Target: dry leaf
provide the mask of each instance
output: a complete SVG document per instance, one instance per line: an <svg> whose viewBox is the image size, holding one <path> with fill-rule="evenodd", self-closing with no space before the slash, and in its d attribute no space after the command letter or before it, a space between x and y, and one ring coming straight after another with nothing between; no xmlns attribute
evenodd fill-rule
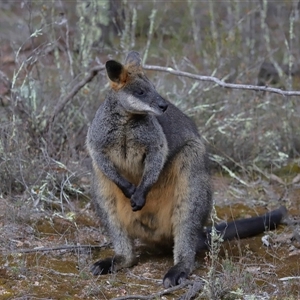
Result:
<svg viewBox="0 0 300 300"><path fill-rule="evenodd" d="M259 272L260 272L261 268L262 267L256 266L252 266L250 267L246 267L245 270L250 273L255 274Z"/></svg>
<svg viewBox="0 0 300 300"><path fill-rule="evenodd" d="M269 180L272 182L276 182L279 183L283 185L285 185L285 184L282 179L275 175L276 174L272 174L269 176Z"/></svg>
<svg viewBox="0 0 300 300"><path fill-rule="evenodd" d="M300 174L297 175L293 178L292 183L295 184L300 182Z"/></svg>

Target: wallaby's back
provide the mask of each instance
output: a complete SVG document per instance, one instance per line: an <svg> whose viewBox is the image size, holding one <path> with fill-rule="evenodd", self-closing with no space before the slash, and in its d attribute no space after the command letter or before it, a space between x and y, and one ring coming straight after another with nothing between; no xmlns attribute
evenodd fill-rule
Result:
<svg viewBox="0 0 300 300"><path fill-rule="evenodd" d="M172 157L175 153L179 151L186 141L196 139L200 141L200 137L196 126L193 121L188 117L180 110L174 105L168 101L168 108L163 115L156 117L158 121L162 128L167 140L169 149L169 156Z"/></svg>

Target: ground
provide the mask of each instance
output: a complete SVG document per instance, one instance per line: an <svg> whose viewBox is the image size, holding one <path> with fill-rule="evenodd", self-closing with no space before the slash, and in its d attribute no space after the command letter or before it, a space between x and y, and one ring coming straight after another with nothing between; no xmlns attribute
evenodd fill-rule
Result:
<svg viewBox="0 0 300 300"><path fill-rule="evenodd" d="M113 254L108 237L102 233L100 220L96 216L88 200L83 198L72 202L73 209L63 214L54 208L45 210L19 207L17 201L1 199L0 231L1 238L0 279L0 299L109 299L137 294L149 296L162 290L162 278L167 269L172 265L172 254L155 249L151 249L138 243L139 262L135 267L123 270L115 274L93 277L89 271L90 265L96 260ZM299 240L295 239L295 226L286 222L276 230L253 238L223 243L217 254L217 262L206 251L198 255L196 268L190 277L191 281L199 279L212 280L219 298L228 299L250 299L296 299L300 297L299 288L300 264L299 266L300 246ZM290 221L300 214L300 185L296 183L289 187L283 199L281 194L287 187L278 183L279 177L274 175L273 180L259 179L255 182L249 183L248 187L242 185L233 179L216 174L213 178L218 217L223 220L229 220L233 218L243 218L262 213L279 205L278 199L289 208ZM177 299L188 291L188 286L165 296L163 299ZM213 267L216 271L211 279L208 274ZM208 299L204 295L198 299Z"/></svg>

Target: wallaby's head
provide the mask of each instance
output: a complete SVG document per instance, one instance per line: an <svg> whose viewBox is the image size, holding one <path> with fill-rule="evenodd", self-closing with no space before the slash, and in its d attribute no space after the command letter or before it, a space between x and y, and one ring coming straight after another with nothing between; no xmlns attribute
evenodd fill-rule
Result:
<svg viewBox="0 0 300 300"><path fill-rule="evenodd" d="M125 110L134 114L146 114L161 115L168 107L167 101L160 96L151 82L145 75L142 68L140 56L138 52L132 51L127 56L124 65L114 60L110 60L106 62L106 68L109 79L110 79L111 87L114 90L118 100Z"/></svg>

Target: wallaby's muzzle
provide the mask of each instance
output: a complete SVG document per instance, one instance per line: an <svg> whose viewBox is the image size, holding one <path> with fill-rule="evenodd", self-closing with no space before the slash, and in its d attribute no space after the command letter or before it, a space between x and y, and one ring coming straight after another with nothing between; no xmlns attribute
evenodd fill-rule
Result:
<svg viewBox="0 0 300 300"><path fill-rule="evenodd" d="M166 102L161 96L157 102L159 109L163 112L165 112L167 110L168 106L167 102Z"/></svg>

